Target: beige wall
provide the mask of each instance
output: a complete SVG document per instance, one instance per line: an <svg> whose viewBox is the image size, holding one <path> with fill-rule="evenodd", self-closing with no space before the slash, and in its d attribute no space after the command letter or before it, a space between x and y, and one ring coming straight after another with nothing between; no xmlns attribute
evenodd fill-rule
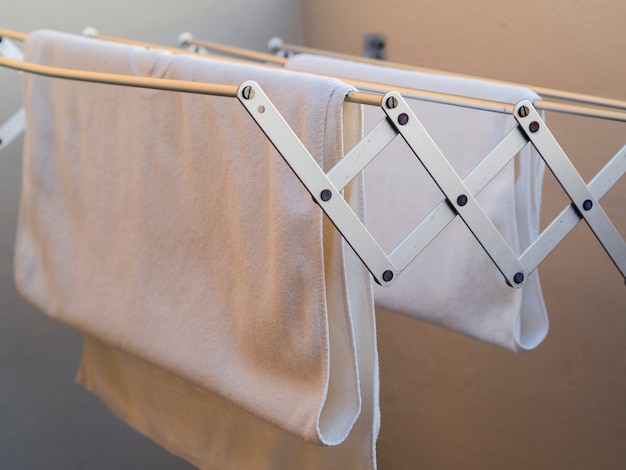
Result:
<svg viewBox="0 0 626 470"><path fill-rule="evenodd" d="M378 321L381 364L382 428L378 449L380 470L447 469L626 469L626 286L587 228L580 225L539 268L551 322L549 337L537 350L519 356L389 312L379 312ZM626 30L622 24L626 14L626 2L619 0L533 0L522 2L511 0L440 0L436 1L404 0L304 0L305 45L359 55L363 33L386 34L389 60L571 90L626 100ZM546 117L552 131L587 180L626 142L626 124L551 114ZM622 180L602 201L622 235L626 236L626 180ZM544 221L564 207L565 201L551 176L545 180Z"/></svg>

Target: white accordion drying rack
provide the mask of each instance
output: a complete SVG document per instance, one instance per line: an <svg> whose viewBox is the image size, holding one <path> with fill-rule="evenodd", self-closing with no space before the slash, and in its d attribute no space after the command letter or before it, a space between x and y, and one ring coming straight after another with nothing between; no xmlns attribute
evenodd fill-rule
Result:
<svg viewBox="0 0 626 470"><path fill-rule="evenodd" d="M600 205L599 200L626 171L626 147L621 149L587 186L530 101L522 101L515 106L514 113L517 125L463 181L458 175L435 144L399 92L393 91L383 96L381 108L387 116L328 172L325 174L255 82L244 82L237 95L244 106L324 211L364 263L380 285L389 285L458 214L512 287L522 287L527 277L576 225L583 218L626 279L626 244ZM341 195L341 190L398 135L402 137L446 197L388 254L384 252ZM563 188L571 202L526 250L518 258L474 198L483 188L529 141L533 144Z"/></svg>
<svg viewBox="0 0 626 470"><path fill-rule="evenodd" d="M37 65L20 60L5 31L1 31L0 65L21 71L60 78L173 91L234 97L238 99L361 260L378 283L384 286L390 285L433 239L458 215L495 264L511 287L522 287L528 276L582 219L586 222L622 275L626 280L626 244L601 206L599 201L626 172L626 146L616 153L590 183L586 184L548 128L532 102L522 101L513 106L501 103L494 105L510 109L516 125L465 179L460 178L411 110L401 93L394 90L383 95L359 92L352 93L345 99L357 103L380 106L386 116L326 174L255 81L247 81L239 85L222 85L88 72ZM342 190L394 139L400 136L416 155L416 163L421 163L445 196L421 222L389 253L385 252L342 196ZM529 142L535 147L562 187L571 202L521 255L517 255L504 239L476 200L476 196L515 156ZM451 95L439 95L444 98L459 99ZM24 119L16 114L10 121ZM11 127L7 121L0 132ZM4 142L8 137L0 133Z"/></svg>

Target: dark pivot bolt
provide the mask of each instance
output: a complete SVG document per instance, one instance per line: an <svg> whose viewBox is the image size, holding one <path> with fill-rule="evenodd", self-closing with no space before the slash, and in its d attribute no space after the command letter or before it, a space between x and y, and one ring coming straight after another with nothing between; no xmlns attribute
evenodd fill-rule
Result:
<svg viewBox="0 0 626 470"><path fill-rule="evenodd" d="M540 126L539 122L535 121L532 121L529 126L529 129L531 133L535 133L539 130Z"/></svg>
<svg viewBox="0 0 626 470"><path fill-rule="evenodd" d="M584 201L582 206L585 211L589 211L593 206L593 202L590 200L588 199Z"/></svg>
<svg viewBox="0 0 626 470"><path fill-rule="evenodd" d="M332 196L332 194L331 190L327 189L325 189L321 191L320 196L321 200L325 202L330 200Z"/></svg>
<svg viewBox="0 0 626 470"><path fill-rule="evenodd" d="M409 116L405 113L401 113L398 117L398 121L400 125L405 125L407 124L409 120Z"/></svg>
<svg viewBox="0 0 626 470"><path fill-rule="evenodd" d="M394 274L391 270L387 270L383 273L382 277L385 282L389 282L393 279L394 275Z"/></svg>
<svg viewBox="0 0 626 470"><path fill-rule="evenodd" d="M460 206L464 206L466 205L468 201L468 197L466 195L462 194L457 197L457 204Z"/></svg>
<svg viewBox="0 0 626 470"><path fill-rule="evenodd" d="M513 279L516 284L520 284L524 282L525 277L523 273L521 272L519 272L515 274Z"/></svg>

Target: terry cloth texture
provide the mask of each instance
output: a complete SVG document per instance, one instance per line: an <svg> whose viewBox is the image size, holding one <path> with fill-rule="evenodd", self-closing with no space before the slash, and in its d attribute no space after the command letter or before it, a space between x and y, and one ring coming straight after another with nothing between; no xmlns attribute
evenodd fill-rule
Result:
<svg viewBox="0 0 626 470"><path fill-rule="evenodd" d="M376 470L376 441L380 427L378 376L378 364L372 290L360 288L359 281L369 286L370 276L354 253L349 250L345 254L346 278L352 281L347 285L350 310L353 320L361 399L361 411L346 440L334 446L321 446L296 437L257 417L221 397L163 370L148 362L87 335L77 381L86 388L99 396L114 414L170 451L204 470L273 470L279 468L296 468L302 470L333 470L339 468L366 470ZM361 135L361 126L353 126L360 121L355 105L346 104L344 112L344 138L349 148ZM359 215L364 216L362 178L347 188L344 195ZM336 231L328 219L324 219L324 237L325 251L330 245L336 248L343 242L333 235ZM328 298L334 298L334 291L344 289L342 282L327 282ZM333 279L331 266L326 266L326 279ZM336 270L340 263L332 263Z"/></svg>

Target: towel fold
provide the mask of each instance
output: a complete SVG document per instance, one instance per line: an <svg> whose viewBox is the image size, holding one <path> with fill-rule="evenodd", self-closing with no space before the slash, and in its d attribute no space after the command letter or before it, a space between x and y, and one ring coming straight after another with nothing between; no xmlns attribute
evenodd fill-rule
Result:
<svg viewBox="0 0 626 470"><path fill-rule="evenodd" d="M391 287L375 287L376 305L436 324L513 351L530 350L542 342L548 332L548 320L537 271L530 275L523 289L513 289L505 285L503 277L461 220L456 218L399 277ZM368 228L388 252L444 197L406 144L397 138L365 169ZM536 238L538 231L543 162L531 146L527 145L520 153L476 198L513 250L519 254ZM504 137L515 125L514 119L507 115L409 99L409 104L426 129L460 176L465 177ZM533 101L538 96L527 89L475 80L405 70L299 53L289 59L287 68L386 84L399 87L414 88L511 103L526 99ZM379 108L365 107L366 131L385 115Z"/></svg>
<svg viewBox="0 0 626 470"><path fill-rule="evenodd" d="M27 116L22 194L15 255L15 280L21 294L46 314L194 386L221 397L292 434L317 444L336 445L345 440L360 413L359 373L366 382L375 379L375 357L363 359L371 368L357 371L357 343L373 339L356 336L347 286L366 297L370 281L345 267L345 248L336 231L325 231L321 210L236 99L56 79L24 74L24 97ZM321 166L328 169L342 156L342 101L351 88L337 80L169 53L48 31L30 33L25 44L25 59L34 63L93 71L235 85L251 78L261 86ZM368 317L368 304L357 315ZM329 292L329 283L340 287Z"/></svg>
<svg viewBox="0 0 626 470"><path fill-rule="evenodd" d="M148 362L90 336L86 335L77 381L102 399L114 414L173 453L202 469L262 470L287 469L312 470L335 469L376 470L376 441L380 426L378 383L378 364L372 290L360 288L359 281L369 286L370 276L354 253L348 250L345 257L346 279L352 279L345 286L327 270L327 287L329 299L335 297L334 291L343 292L346 286L354 325L360 389L362 402L361 411L350 433L343 442L335 446L320 446L296 437L262 420L221 397L163 370ZM364 214L362 178L348 187L344 195L360 217ZM354 114L354 105L346 104L344 135L348 145L360 135L360 128L349 125L359 121ZM341 243L337 236L331 236L335 229L328 219L324 219L324 242Z"/></svg>
<svg viewBox="0 0 626 470"><path fill-rule="evenodd" d="M362 403L362 409L348 437L337 446L320 446L296 437L243 410L227 400L163 370L150 363L90 336L86 335L81 364L77 378L79 383L102 399L114 414L173 453L202 469L251 470L295 469L302 470L332 470L339 469L376 470L376 441L380 426L376 340L372 292L349 288L348 293L355 317L355 332ZM365 283L370 275L362 269L361 261L353 253L347 252L346 268ZM343 289L340 283L328 285L329 289ZM335 230L329 222L325 222L325 229Z"/></svg>

